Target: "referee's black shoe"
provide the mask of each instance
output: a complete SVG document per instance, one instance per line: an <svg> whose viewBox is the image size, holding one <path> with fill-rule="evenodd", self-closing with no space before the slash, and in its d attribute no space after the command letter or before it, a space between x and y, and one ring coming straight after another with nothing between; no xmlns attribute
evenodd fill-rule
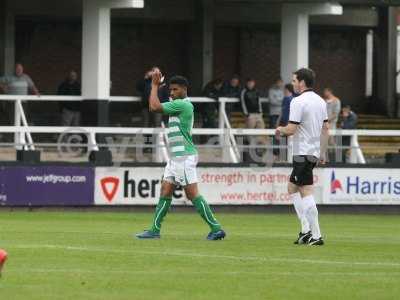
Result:
<svg viewBox="0 0 400 300"><path fill-rule="evenodd" d="M306 233L304 233L300 232L298 237L296 241L293 243L299 245L305 244L309 243L308 242L312 237L311 231L310 231Z"/></svg>
<svg viewBox="0 0 400 300"><path fill-rule="evenodd" d="M318 239L311 238L308 242L308 245L313 246L320 246L324 245L324 241L323 241L322 237Z"/></svg>

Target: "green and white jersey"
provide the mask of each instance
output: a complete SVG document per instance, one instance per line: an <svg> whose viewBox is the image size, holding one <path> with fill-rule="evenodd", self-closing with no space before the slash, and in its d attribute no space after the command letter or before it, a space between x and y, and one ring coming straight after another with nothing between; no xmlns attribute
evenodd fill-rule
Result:
<svg viewBox="0 0 400 300"><path fill-rule="evenodd" d="M194 108L188 97L184 99L178 99L162 104L163 110L163 114L169 115L168 128L169 151L172 157L177 157L197 154L197 151L192 139L192 131L194 120Z"/></svg>

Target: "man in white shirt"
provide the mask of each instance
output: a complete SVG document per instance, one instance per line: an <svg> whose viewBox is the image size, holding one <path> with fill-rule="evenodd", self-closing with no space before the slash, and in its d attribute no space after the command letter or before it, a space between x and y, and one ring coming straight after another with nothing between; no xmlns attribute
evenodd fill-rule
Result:
<svg viewBox="0 0 400 300"><path fill-rule="evenodd" d="M317 206L313 196L313 169L319 161L324 164L328 137L328 131L329 127L328 122L327 108L324 100L312 90L315 80L315 73L310 69L303 68L294 73L292 83L295 91L299 96L291 100L290 109L289 124L284 127L278 127L275 135L293 136L293 169L288 186L288 191L301 224L301 230L295 244L324 245L319 226Z"/></svg>
<svg viewBox="0 0 400 300"><path fill-rule="evenodd" d="M335 129L337 128L337 124L341 110L341 100L337 97L334 94L332 89L330 88L325 88L323 92L323 95L327 105L328 118L329 128L331 129Z"/></svg>
<svg viewBox="0 0 400 300"><path fill-rule="evenodd" d="M30 76L24 73L24 66L20 63L15 64L15 74L11 76L0 77L0 87L6 94L11 95L28 95L30 92L35 95L40 95L40 94Z"/></svg>
<svg viewBox="0 0 400 300"><path fill-rule="evenodd" d="M10 95L27 95L31 94L35 95L40 96L40 93L30 76L24 73L24 66L20 63L15 64L15 72L13 75L9 76L0 77L0 92ZM14 108L12 103L3 102L3 109L7 114L5 117L9 119L8 122L11 123L14 119ZM26 115L29 122L29 117L30 111L28 103L23 103L25 115Z"/></svg>

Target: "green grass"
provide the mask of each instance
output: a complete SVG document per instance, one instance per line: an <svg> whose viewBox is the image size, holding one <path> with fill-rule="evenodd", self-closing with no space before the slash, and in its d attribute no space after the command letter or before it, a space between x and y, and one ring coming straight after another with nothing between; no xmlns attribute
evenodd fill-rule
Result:
<svg viewBox="0 0 400 300"><path fill-rule="evenodd" d="M219 299L324 299L400 299L400 216L321 215L321 224L327 243L324 247L296 246L292 244L298 229L295 215L233 214L222 214L218 216L229 235L226 240L219 242L208 242L204 240L208 230L197 214L169 214L164 225L164 233L161 241L140 241L132 238L132 234L147 228L152 214L135 213L107 213L1 212L0 217L0 246L10 253L0 284L0 300L29 299L130 299L175 299Z"/></svg>

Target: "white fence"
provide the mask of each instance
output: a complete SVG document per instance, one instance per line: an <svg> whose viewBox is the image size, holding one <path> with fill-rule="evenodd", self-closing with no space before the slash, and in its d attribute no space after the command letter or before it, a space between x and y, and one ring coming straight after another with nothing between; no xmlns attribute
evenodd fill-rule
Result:
<svg viewBox="0 0 400 300"><path fill-rule="evenodd" d="M124 135L147 134L157 135L157 161L164 161L168 159L168 154L165 146L166 142L165 128L144 128L122 127L78 127L74 128L55 126L29 126L23 109L22 102L27 101L65 102L66 101L83 101L83 97L73 96L20 96L0 95L0 101L13 101L15 104L15 111L14 126L0 126L0 133L14 133L14 144L17 148L30 149L35 149L35 144L32 137L32 133L53 133L57 134L70 133L85 133L88 137L88 144L89 150L97 150L99 145L96 139L96 134ZM208 135L219 136L219 144L223 150L223 161L236 163L240 162L240 150L237 144L237 136L274 136L275 132L274 129L240 129L232 128L226 113L226 103L236 103L240 100L233 98L219 98L218 102L219 108L219 128L197 128L193 129L193 135ZM400 130L331 130L330 134L336 136L351 136L351 153L350 162L365 164L365 159L358 142L358 136L400 136ZM109 102L140 102L140 97L111 97ZM199 98L195 97L190 99L195 103L215 103L215 100L210 98ZM286 149L287 153L287 157L291 158L291 145L290 138Z"/></svg>

